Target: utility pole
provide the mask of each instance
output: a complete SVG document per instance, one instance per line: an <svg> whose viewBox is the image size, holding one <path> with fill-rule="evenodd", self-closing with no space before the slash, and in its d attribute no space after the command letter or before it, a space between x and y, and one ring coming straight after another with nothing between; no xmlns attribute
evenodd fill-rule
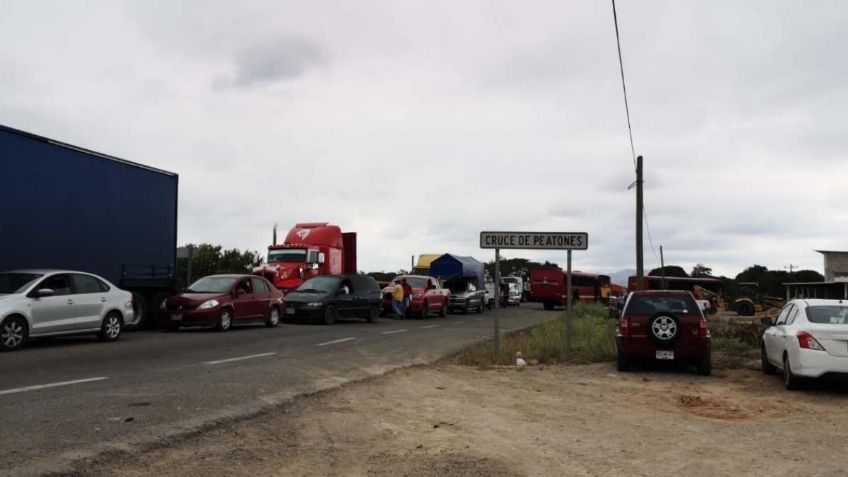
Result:
<svg viewBox="0 0 848 477"><path fill-rule="evenodd" d="M494 356L496 360L499 350L499 342L500 338L499 325L499 313L501 293L500 289L501 285L500 266L500 249L496 247L495 252L495 311L496 311L494 319Z"/></svg>
<svg viewBox="0 0 848 477"><path fill-rule="evenodd" d="M637 268L636 275L636 286L637 290L643 290L643 284L644 271L643 260L643 159L641 155L637 157L636 176L636 264Z"/></svg>
<svg viewBox="0 0 848 477"><path fill-rule="evenodd" d="M790 274L794 272L793 271L799 268L799 266L791 264L789 265L784 267L784 269L788 269Z"/></svg>
<svg viewBox="0 0 848 477"><path fill-rule="evenodd" d="M659 244L659 248L661 263L661 288L665 290L666 288L667 290L666 283L664 265L663 246Z"/></svg>

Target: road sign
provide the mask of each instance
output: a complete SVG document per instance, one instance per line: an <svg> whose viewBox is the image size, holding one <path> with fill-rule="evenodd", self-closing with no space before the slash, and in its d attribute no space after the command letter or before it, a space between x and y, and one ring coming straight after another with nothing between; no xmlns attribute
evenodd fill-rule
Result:
<svg viewBox="0 0 848 477"><path fill-rule="evenodd" d="M486 249L536 249L559 250L586 250L588 246L588 233L582 232L526 232L482 231L480 235L480 247Z"/></svg>

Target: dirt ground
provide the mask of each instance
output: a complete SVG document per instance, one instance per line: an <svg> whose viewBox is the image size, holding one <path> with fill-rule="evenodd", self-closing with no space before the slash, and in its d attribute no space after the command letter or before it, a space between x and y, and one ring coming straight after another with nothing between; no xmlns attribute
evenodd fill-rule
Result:
<svg viewBox="0 0 848 477"><path fill-rule="evenodd" d="M845 451L848 393L840 386L822 386L802 392L784 392L778 378L750 369L718 369L708 378L666 369L618 374L610 363L576 366L538 366L525 369L503 368L485 370L448 365L409 369L311 397L306 397L247 421L225 426L161 448L79 464L78 475L141 476L307 476L340 475L363 476L667 476L848 476L848 455Z"/></svg>

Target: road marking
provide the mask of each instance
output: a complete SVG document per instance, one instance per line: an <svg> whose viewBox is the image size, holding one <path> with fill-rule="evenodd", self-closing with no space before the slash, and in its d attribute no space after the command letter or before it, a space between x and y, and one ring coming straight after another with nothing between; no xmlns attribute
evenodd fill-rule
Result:
<svg viewBox="0 0 848 477"><path fill-rule="evenodd" d="M46 384L29 386L4 390L0 391L0 395L5 395L38 390L49 388L78 384L100 381L110 379L107 377L94 377L84 379L69 381L58 382Z"/></svg>
<svg viewBox="0 0 848 477"><path fill-rule="evenodd" d="M278 354L275 352L270 352L268 353L264 353L244 356L212 361L205 362L202 364L207 364L212 365L232 362L263 357L271 356Z"/></svg>
<svg viewBox="0 0 848 477"><path fill-rule="evenodd" d="M453 324L462 324L466 322L464 321L455 321L457 322L453 322Z"/></svg>
<svg viewBox="0 0 848 477"><path fill-rule="evenodd" d="M354 340L357 338L353 337L347 337L345 338L339 339L321 343L320 343L316 346L325 346Z"/></svg>
<svg viewBox="0 0 848 477"><path fill-rule="evenodd" d="M409 331L407 329L403 329L401 330L396 330L383 332L380 334L385 335L399 333L405 332Z"/></svg>
<svg viewBox="0 0 848 477"><path fill-rule="evenodd" d="M426 329L433 328L441 326L437 324L433 325L429 325L420 327L423 329Z"/></svg>

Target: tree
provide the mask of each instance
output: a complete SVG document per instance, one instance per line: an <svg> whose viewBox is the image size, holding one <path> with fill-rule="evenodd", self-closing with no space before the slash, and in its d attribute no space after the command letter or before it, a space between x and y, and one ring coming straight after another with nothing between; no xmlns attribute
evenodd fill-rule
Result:
<svg viewBox="0 0 848 477"><path fill-rule="evenodd" d="M222 246L205 243L198 245L189 244L189 246L195 247L192 259L192 272L191 276L192 282L207 275L233 273L250 273L254 267L263 264L263 257L257 251L241 251L237 249L224 250ZM178 283L182 286L186 284L187 278L188 258L178 258L176 271Z"/></svg>
<svg viewBox="0 0 848 477"><path fill-rule="evenodd" d="M663 269L665 272L665 276L668 277L687 278L689 276L682 267L673 265L667 265L662 268L658 268L651 270L648 274L648 276L662 276Z"/></svg>
<svg viewBox="0 0 848 477"><path fill-rule="evenodd" d="M698 262L693 268L691 273L691 277L696 278L708 278L712 277L712 269Z"/></svg>

